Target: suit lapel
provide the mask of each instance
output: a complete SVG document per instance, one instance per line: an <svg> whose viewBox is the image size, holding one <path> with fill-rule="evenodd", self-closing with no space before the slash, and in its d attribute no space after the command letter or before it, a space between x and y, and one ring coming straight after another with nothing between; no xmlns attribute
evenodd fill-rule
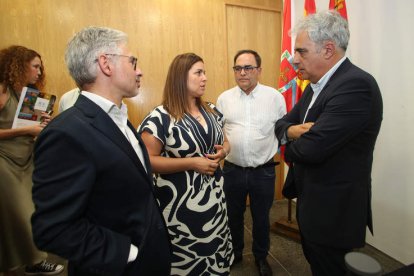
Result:
<svg viewBox="0 0 414 276"><path fill-rule="evenodd" d="M152 183L153 178L152 177L152 171L148 153L145 145L140 136L128 119L127 125L128 123L128 126L132 131L137 139L139 143L140 148L141 147L144 159L145 166L147 170L147 174L151 183ZM141 162L140 163L141 165Z"/></svg>
<svg viewBox="0 0 414 276"><path fill-rule="evenodd" d="M300 123L302 123L304 119L307 112L309 106L311 102L313 94L314 94L313 89L312 89L310 84L306 87L302 97L303 97L303 103L301 108L300 109Z"/></svg>
<svg viewBox="0 0 414 276"><path fill-rule="evenodd" d="M89 120L91 125L108 138L127 155L136 166L146 174L147 173L141 163L134 149L125 136L118 127L109 116L108 114L103 111L100 107L90 100L81 94L76 104L76 107L82 110L82 111Z"/></svg>
<svg viewBox="0 0 414 276"><path fill-rule="evenodd" d="M313 105L309 110L308 114L306 118L306 121L315 121L319 115L321 111L321 109L320 111L321 106L326 99L326 98L330 93L335 92L328 88L338 79L339 76L343 75L345 71L349 70L350 67L352 67L352 64L348 58L346 58L342 64L341 64L330 78L316 99ZM313 92L310 83L305 90L310 89L312 92L306 100L306 110L310 103L312 98ZM301 122L303 122L303 117L301 117Z"/></svg>
<svg viewBox="0 0 414 276"><path fill-rule="evenodd" d="M348 58L347 57L344 61L337 69L330 78L322 90L315 102L315 105L318 104L326 93L327 90L329 90L329 86L336 81L336 79L340 76L344 74L344 72L348 70L352 65L352 64Z"/></svg>

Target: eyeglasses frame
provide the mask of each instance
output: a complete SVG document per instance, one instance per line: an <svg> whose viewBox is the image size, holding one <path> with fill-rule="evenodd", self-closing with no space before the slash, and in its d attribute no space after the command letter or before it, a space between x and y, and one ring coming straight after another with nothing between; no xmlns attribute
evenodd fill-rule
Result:
<svg viewBox="0 0 414 276"><path fill-rule="evenodd" d="M260 67L256 66L248 65L246 66L236 66L232 67L233 71L236 73L241 73L243 69L246 74L247 74L251 73L254 69L258 69Z"/></svg>
<svg viewBox="0 0 414 276"><path fill-rule="evenodd" d="M137 63L138 59L134 56L130 56L118 54L104 53L104 55L114 56L118 56L125 57L129 58L129 61L133 66L134 71L136 71Z"/></svg>

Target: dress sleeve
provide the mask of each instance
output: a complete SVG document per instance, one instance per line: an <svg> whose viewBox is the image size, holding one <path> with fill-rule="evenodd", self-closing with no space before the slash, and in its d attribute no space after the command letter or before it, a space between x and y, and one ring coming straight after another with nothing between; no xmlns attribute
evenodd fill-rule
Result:
<svg viewBox="0 0 414 276"><path fill-rule="evenodd" d="M170 122L170 118L169 114L164 111L161 107L156 107L150 114L146 116L141 124L138 128L138 133L143 133L141 132L146 131L151 134L163 143L164 146L166 143L166 138L168 131L168 127Z"/></svg>

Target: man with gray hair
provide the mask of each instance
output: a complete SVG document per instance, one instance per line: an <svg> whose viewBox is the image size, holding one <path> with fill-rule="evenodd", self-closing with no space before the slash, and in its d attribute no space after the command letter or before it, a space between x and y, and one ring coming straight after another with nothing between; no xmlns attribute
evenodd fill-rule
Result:
<svg viewBox="0 0 414 276"><path fill-rule="evenodd" d="M33 200L35 204L35 211L32 217L33 234L35 242L38 247L68 259L69 263L68 270L70 275L170 275L170 244L165 224L153 193L153 183L151 169L146 148L127 117L127 108L122 99L137 96L142 74L137 66L137 58L132 56L127 44L127 35L120 31L102 27L88 27L77 33L67 46L65 58L70 74L82 90L74 106L54 119L38 137L35 147L35 169L33 175Z"/></svg>
<svg viewBox="0 0 414 276"><path fill-rule="evenodd" d="M371 172L375 142L380 129L382 118L382 100L379 88L375 80L371 75L352 64L345 54L350 36L347 21L334 11L327 11L308 16L296 25L294 31L296 35L294 62L303 78L310 80L301 99L287 115L277 122L275 132L282 144L286 144L285 159L292 164L284 187L284 194L291 198L297 197L297 217L305 256L310 264L313 275L345 275L346 271L344 256L355 248L363 247L365 243L366 225L372 231L371 198Z"/></svg>

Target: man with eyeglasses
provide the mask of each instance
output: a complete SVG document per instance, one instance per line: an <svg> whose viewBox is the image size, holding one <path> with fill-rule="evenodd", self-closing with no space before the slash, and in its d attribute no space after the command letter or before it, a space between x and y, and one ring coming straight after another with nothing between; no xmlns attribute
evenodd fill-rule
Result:
<svg viewBox="0 0 414 276"><path fill-rule="evenodd" d="M58 112L60 113L69 108L73 106L76 101L81 93L81 91L79 88L75 88L68 91L62 95L59 101ZM130 60L130 62L133 66L134 70L136 70L137 64L137 58L133 56L125 56L123 57L128 57ZM139 74L138 73L137 78L138 80L142 75L143 74ZM114 54L113 54L111 55L118 56Z"/></svg>
<svg viewBox="0 0 414 276"><path fill-rule="evenodd" d="M231 150L224 163L224 189L227 203L230 229L232 236L235 259L233 265L241 261L244 244L244 214L246 207L247 196L249 196L250 208L253 220L253 242L252 249L260 275L272 275L272 270L266 259L270 245L269 234L269 212L274 199L275 165L273 158L278 149L278 141L274 133L275 122L286 114L286 105L283 97L276 89L260 84L258 80L261 72L261 59L258 53L252 50L241 50L234 56L234 75L237 86L222 93L218 98L217 107L224 116L225 121L224 128Z"/></svg>
<svg viewBox="0 0 414 276"><path fill-rule="evenodd" d="M88 27L77 33L67 46L65 58L70 73L77 85L82 91L74 105L58 116L40 133L35 146L35 168L33 176L33 200L35 204L35 211L32 218L32 226L35 243L40 248L69 260L68 275L170 275L171 252L169 238L162 215L153 193L153 182L149 158L144 144L127 118L127 108L122 99L137 96L140 85L141 70L136 67L137 59L132 56L127 44L127 35L120 31L102 27Z"/></svg>

